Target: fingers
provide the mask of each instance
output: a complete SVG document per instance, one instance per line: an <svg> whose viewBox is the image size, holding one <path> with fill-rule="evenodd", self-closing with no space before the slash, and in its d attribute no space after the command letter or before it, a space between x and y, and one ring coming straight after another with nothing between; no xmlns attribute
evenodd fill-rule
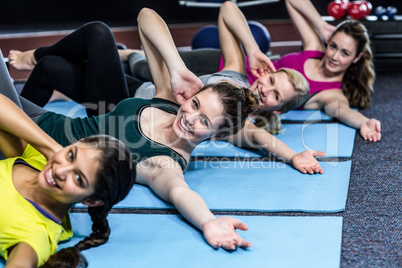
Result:
<svg viewBox="0 0 402 268"><path fill-rule="evenodd" d="M370 136L369 137L369 141L375 142L380 141L381 137L381 133L375 133Z"/></svg>
<svg viewBox="0 0 402 268"><path fill-rule="evenodd" d="M210 245L215 249L219 249L222 245L223 244L217 241L213 241L215 242L209 242Z"/></svg>
<svg viewBox="0 0 402 268"><path fill-rule="evenodd" d="M315 157L323 157L327 154L325 152L321 151L317 151L311 150L313 151L308 151Z"/></svg>
<svg viewBox="0 0 402 268"><path fill-rule="evenodd" d="M239 236L239 237L220 243L216 243L220 245L217 248L213 247L216 249L220 247L226 250L235 250L239 247L244 248L252 247L252 244Z"/></svg>
<svg viewBox="0 0 402 268"><path fill-rule="evenodd" d="M375 126L375 128L377 132L381 132L381 125L380 121L376 121Z"/></svg>
<svg viewBox="0 0 402 268"><path fill-rule="evenodd" d="M249 229L248 225L240 221L239 221L233 225L234 227L234 228L245 231Z"/></svg>
<svg viewBox="0 0 402 268"><path fill-rule="evenodd" d="M307 172L311 175L315 174L316 173L314 167L309 167L305 169L307 170Z"/></svg>
<svg viewBox="0 0 402 268"><path fill-rule="evenodd" d="M313 169L315 173L318 173L323 174L324 172L322 168L319 164L318 164L314 166Z"/></svg>
<svg viewBox="0 0 402 268"><path fill-rule="evenodd" d="M243 248L252 247L252 244L249 242L240 237L238 237L238 238L234 240L236 247L236 248L239 247Z"/></svg>
<svg viewBox="0 0 402 268"><path fill-rule="evenodd" d="M272 72L276 72L276 68L274 66L272 62L270 62L269 67L269 68L271 71Z"/></svg>
<svg viewBox="0 0 402 268"><path fill-rule="evenodd" d="M318 164L310 167L304 167L305 172L303 173L307 173L311 175L318 173L323 174L324 172L320 165Z"/></svg>
<svg viewBox="0 0 402 268"><path fill-rule="evenodd" d="M323 174L324 172L321 166L317 163L316 164L308 166L300 166L297 168L301 173L305 174L309 173L308 174L312 175L318 173Z"/></svg>
<svg viewBox="0 0 402 268"><path fill-rule="evenodd" d="M182 96L184 95L178 94L176 95L175 96L175 97L179 105L181 105L185 103L186 101L186 99Z"/></svg>
<svg viewBox="0 0 402 268"><path fill-rule="evenodd" d="M381 137L381 133L377 132L375 133L362 133L362 136L364 140L372 142L376 142L380 141Z"/></svg>
<svg viewBox="0 0 402 268"><path fill-rule="evenodd" d="M376 137L377 135L377 141L380 141L381 139L381 133L377 133Z"/></svg>
<svg viewBox="0 0 402 268"><path fill-rule="evenodd" d="M307 173L307 169L304 167L299 167L298 169L301 173L306 174Z"/></svg>
<svg viewBox="0 0 402 268"><path fill-rule="evenodd" d="M257 78L261 76L259 72L260 71L255 70L251 70L252 74L256 77L257 77Z"/></svg>

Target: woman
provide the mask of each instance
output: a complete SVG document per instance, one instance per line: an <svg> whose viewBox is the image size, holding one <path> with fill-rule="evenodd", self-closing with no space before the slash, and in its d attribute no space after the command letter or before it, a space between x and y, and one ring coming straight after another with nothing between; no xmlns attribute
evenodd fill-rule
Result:
<svg viewBox="0 0 402 268"><path fill-rule="evenodd" d="M177 99L172 95L172 90L180 95L190 86L197 92L202 85L201 81L187 69L178 54L165 23L155 12L149 9L143 9L138 16L138 22L140 35L156 87L156 98L151 100L133 99L126 99L120 102L113 111L104 115L83 119L73 119L67 132L56 130L65 128L65 117L50 113L38 112L37 123L59 141L68 143L93 131L99 131L117 136L129 146L139 163L137 166L138 182L149 186L158 196L174 205L190 222L203 231L208 243L214 247L222 247L226 249L234 249L239 246L245 247L252 246L236 233L235 228L247 229L246 225L234 219L226 217L215 218L199 195L189 189L184 179L183 171L194 147L205 139L223 139L235 134L245 123L245 118L258 106L258 102L249 90L243 89L244 95L239 88L227 83L221 83L206 86L200 92L183 103L181 107L174 103ZM91 62L85 53L90 50L66 51L80 46L74 46L69 42L77 36L76 41L100 38L98 43L106 44L111 40L111 50L119 61L112 34L103 23L91 23L79 29L52 46L35 50L34 58L39 59L35 68L50 55L38 57L39 54L61 55L65 57L70 53L80 60L85 59L85 69ZM290 149L282 151L271 145L274 141L280 143L272 138L268 147L273 151L277 150L279 154L301 171L305 173L323 172L313 155L320 155L315 151L298 154ZM121 62L114 66L115 61L108 61L113 55L104 58L105 62L94 67L106 66L109 74L96 76L100 81L119 77L124 81ZM244 140L252 136L253 143L259 136L250 130ZM85 34L81 34L89 27L96 27ZM237 143L243 142L243 139L235 139ZM68 48L62 44L66 43L70 44ZM133 139L133 129L137 133ZM119 74L109 75L114 71Z"/></svg>
<svg viewBox="0 0 402 268"><path fill-rule="evenodd" d="M381 123L375 119L369 119L356 110L350 108L350 106L362 109L366 108L370 105L372 88L375 76L372 60L372 55L370 47L370 42L367 31L362 23L358 21L345 21L336 28L323 20L310 1L306 0L299 1L295 0L287 0L286 5L290 15L301 37L303 45L303 52L286 55L273 63L276 69L283 68L295 69L304 75L310 84L310 96L300 108L307 109L323 109L327 114L352 127L360 129L360 133L365 140L376 142L381 139ZM133 75L140 74L145 77L144 62L139 54L135 53L128 56L127 54L134 51L120 51L124 59L128 57ZM233 3L225 2L221 8L231 10L230 13L238 15L231 28L235 30L240 27L244 27L245 23L240 10ZM203 58L202 63L208 60L216 62L217 53L203 53L199 51L186 52L185 58L193 62L188 66L196 66L194 62L200 54ZM223 50L222 44L228 41L224 35L220 35L221 49ZM259 75L254 76L248 72L250 81L255 81ZM323 47L322 38L328 44L327 48ZM250 37L248 31L243 31L242 35ZM223 54L223 59L226 65L227 58ZM220 71L224 67L221 61ZM138 70L141 65L142 70ZM203 68L202 72L207 72ZM206 54L210 55L209 59Z"/></svg>
<svg viewBox="0 0 402 268"><path fill-rule="evenodd" d="M118 140L109 136L91 136L63 148L27 117L25 113L6 97L0 93L0 106L3 111L0 115L0 149L7 158L0 161L1 174L0 179L0 198L3 204L0 209L0 256L7 260L5 267L66 267L67 263L71 267L86 264L86 260L79 251L106 243L110 232L107 216L113 205L124 199L134 184L135 172L128 148ZM65 249L56 253L58 242L69 239L72 233L68 212L72 205L79 202L88 205L88 211L93 222L93 233L73 247ZM1 87L10 82L4 62L1 62Z"/></svg>
<svg viewBox="0 0 402 268"><path fill-rule="evenodd" d="M369 119L356 110L351 109L349 105L362 109L366 108L370 105L372 88L375 76L372 60L372 55L368 33L363 24L358 21L344 21L333 31L334 27L324 22L310 1L306 0L301 1L287 0L286 4L289 13L301 37L304 51L295 55L287 55L274 64L278 67L286 66L292 68L300 68L299 71L304 74L309 81L311 90L310 97L303 105L303 109L323 109L327 114L352 127L360 129L360 133L365 140L376 142L381 139L381 126L379 121L375 119ZM325 50L321 39L315 30L319 31L328 44ZM301 62L300 67L293 63L297 58Z"/></svg>

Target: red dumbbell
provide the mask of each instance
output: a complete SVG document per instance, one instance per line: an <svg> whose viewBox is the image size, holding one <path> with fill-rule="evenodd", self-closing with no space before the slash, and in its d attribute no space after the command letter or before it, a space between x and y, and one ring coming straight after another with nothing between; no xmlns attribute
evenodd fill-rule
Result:
<svg viewBox="0 0 402 268"><path fill-rule="evenodd" d="M367 8L366 4L363 3L363 1L353 1L349 6L347 10L348 15L353 19L358 20L363 18L366 17L367 11L368 8Z"/></svg>
<svg viewBox="0 0 402 268"><path fill-rule="evenodd" d="M363 1L363 4L366 5L367 9L366 12L366 16L370 15L372 11L372 4L368 1Z"/></svg>
<svg viewBox="0 0 402 268"><path fill-rule="evenodd" d="M331 1L328 6L327 9L328 14L334 18L334 19L338 19L342 18L346 14L347 6L347 2L338 0L334 1Z"/></svg>

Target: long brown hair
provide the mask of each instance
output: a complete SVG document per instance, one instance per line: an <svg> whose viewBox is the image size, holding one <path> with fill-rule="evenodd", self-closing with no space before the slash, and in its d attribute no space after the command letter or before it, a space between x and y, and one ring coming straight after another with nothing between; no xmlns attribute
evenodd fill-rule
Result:
<svg viewBox="0 0 402 268"><path fill-rule="evenodd" d="M354 63L347 69L343 78L343 90L349 101L351 106L356 107L360 109L364 109L370 106L371 102L371 95L373 91L373 85L375 77L374 65L372 59L373 57L371 49L369 36L366 28L360 21L352 20L346 20L338 25L336 30L332 36L339 32L342 32L352 37L355 41L357 45L356 57L362 52L362 57L355 63Z"/></svg>

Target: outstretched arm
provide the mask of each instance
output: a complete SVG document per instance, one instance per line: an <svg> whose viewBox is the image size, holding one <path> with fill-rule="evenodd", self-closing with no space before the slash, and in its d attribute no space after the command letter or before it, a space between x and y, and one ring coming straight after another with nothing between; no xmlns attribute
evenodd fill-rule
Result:
<svg viewBox="0 0 402 268"><path fill-rule="evenodd" d="M325 153L320 151L311 150L298 153L293 150L284 143L263 129L257 127L247 120L243 129L236 134L228 138L228 141L239 147L254 148L259 148L268 153L272 153L281 158L298 170L303 173L307 173L311 174L324 172L315 157L321 157L325 156Z"/></svg>
<svg viewBox="0 0 402 268"><path fill-rule="evenodd" d="M270 60L260 49L252 34L244 15L236 5L230 1L226 1L221 7L219 13L218 22L220 46L222 51L224 62L224 70L230 70L242 73L245 73L245 60L242 47L243 47L249 59L250 70L257 77L266 73L275 71L275 68Z"/></svg>
<svg viewBox="0 0 402 268"><path fill-rule="evenodd" d="M320 92L309 99L305 106L305 109L323 109L327 115L337 119L341 122L353 128L360 129L360 133L362 137L366 140L376 142L381 139L381 122L375 119L370 119L366 117L358 111L354 110L350 108L348 100L341 90L337 90L328 90Z"/></svg>
<svg viewBox="0 0 402 268"><path fill-rule="evenodd" d="M236 219L229 217L222 217L216 218L209 209L200 195L190 189L184 179L183 173L177 162L168 157L156 156L140 162L137 166L137 182L148 186L161 198L173 204L184 217L195 226L203 231L205 238L210 245L215 248L221 247L226 249L233 250L239 247L249 247L252 245L239 236L235 229L247 230L248 226ZM162 167L157 163L163 163Z"/></svg>
<svg viewBox="0 0 402 268"><path fill-rule="evenodd" d="M160 16L154 11L147 8L143 8L138 15L138 28L140 37L156 89L156 96L171 100L175 100L180 104L184 103L186 99L190 98L199 91L202 86L200 79L187 69L177 50L168 28L166 24Z"/></svg>
<svg viewBox="0 0 402 268"><path fill-rule="evenodd" d="M16 105L4 95L0 94L0 148L6 157L11 157L20 156L25 149L27 143L31 144L47 158L55 152L62 148L61 146L42 130Z"/></svg>
<svg viewBox="0 0 402 268"><path fill-rule="evenodd" d="M290 16L302 40L304 50L319 50L323 51L322 41L321 38L327 43L335 29L335 26L330 25L321 18L321 16L313 5L309 0L286 0L286 5ZM316 30L319 34L317 36Z"/></svg>

